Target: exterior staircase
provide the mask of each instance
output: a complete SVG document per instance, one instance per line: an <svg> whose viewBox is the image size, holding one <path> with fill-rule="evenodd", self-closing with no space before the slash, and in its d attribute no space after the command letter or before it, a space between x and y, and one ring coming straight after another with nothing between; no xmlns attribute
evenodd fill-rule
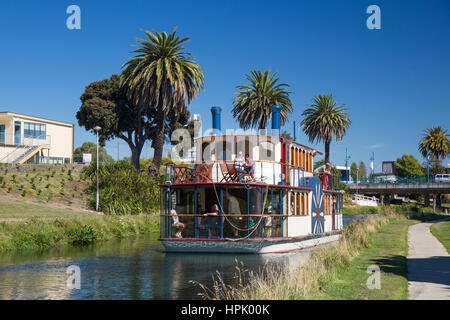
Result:
<svg viewBox="0 0 450 320"><path fill-rule="evenodd" d="M32 157L42 149L45 148L49 149L49 146L41 145L33 145L31 146L17 146L11 151L5 155L1 158L0 159L0 163L4 162L9 163L18 164L22 164Z"/></svg>

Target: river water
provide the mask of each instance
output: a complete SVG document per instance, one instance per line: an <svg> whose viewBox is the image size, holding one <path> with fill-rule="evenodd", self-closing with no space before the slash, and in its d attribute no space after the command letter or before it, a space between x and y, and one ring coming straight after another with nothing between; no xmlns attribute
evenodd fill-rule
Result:
<svg viewBox="0 0 450 320"><path fill-rule="evenodd" d="M250 254L197 254L163 253L163 248L158 241L146 236L132 239L126 239L106 242L84 247L74 247L70 246L39 252L22 252L0 256L0 299L202 299L198 294L204 291L190 281L193 280L211 287L215 273L220 272L226 283L231 282L237 267L242 262L248 270L258 271L267 263L292 268L305 261L312 250L304 250L293 253L256 255ZM68 277L67 268L73 265L78 266L80 271L80 289L67 287ZM344 216L344 226L354 219L363 219L364 217Z"/></svg>

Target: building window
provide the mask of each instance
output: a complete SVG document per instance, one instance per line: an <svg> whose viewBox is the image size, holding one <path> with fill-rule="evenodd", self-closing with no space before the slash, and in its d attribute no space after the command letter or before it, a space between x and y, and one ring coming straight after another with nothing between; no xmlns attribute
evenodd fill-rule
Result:
<svg viewBox="0 0 450 320"><path fill-rule="evenodd" d="M44 124L25 122L24 123L24 138L42 139L46 139L46 125Z"/></svg>
<svg viewBox="0 0 450 320"><path fill-rule="evenodd" d="M5 144L5 125L0 125L0 144Z"/></svg>

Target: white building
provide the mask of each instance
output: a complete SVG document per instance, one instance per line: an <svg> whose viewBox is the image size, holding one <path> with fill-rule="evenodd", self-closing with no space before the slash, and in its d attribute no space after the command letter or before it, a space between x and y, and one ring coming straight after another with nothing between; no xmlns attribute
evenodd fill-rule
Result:
<svg viewBox="0 0 450 320"><path fill-rule="evenodd" d="M73 163L74 126L73 124L41 118L9 112L0 112L0 163L16 163L20 164L27 163Z"/></svg>

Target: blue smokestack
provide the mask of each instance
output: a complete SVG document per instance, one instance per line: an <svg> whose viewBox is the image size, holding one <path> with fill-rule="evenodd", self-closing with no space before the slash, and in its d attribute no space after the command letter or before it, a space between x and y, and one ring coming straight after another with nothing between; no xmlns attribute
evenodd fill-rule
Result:
<svg viewBox="0 0 450 320"><path fill-rule="evenodd" d="M221 131L221 113L222 109L221 108L217 106L213 106L212 108L211 106L212 120L212 125L214 130Z"/></svg>
<svg viewBox="0 0 450 320"><path fill-rule="evenodd" d="M276 134L280 135L281 119L281 107L277 105L273 105L271 108L272 114L272 134Z"/></svg>

